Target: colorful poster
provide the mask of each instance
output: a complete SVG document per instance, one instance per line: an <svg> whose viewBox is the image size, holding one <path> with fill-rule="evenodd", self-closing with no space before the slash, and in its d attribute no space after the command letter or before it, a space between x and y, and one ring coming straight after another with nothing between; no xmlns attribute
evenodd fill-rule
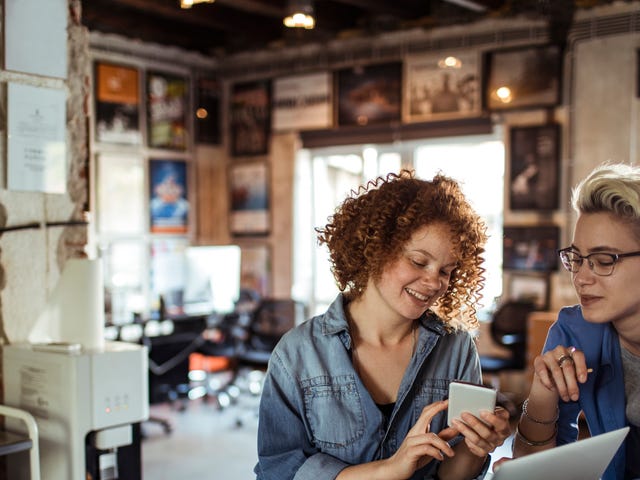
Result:
<svg viewBox="0 0 640 480"><path fill-rule="evenodd" d="M164 74L149 72L147 79L147 91L148 99L147 103L148 113L148 142L150 147L155 148L186 149L187 145L186 114L188 102L188 83L185 78Z"/></svg>
<svg viewBox="0 0 640 480"><path fill-rule="evenodd" d="M139 71L135 68L98 62L96 66L96 140L100 142L137 145L141 144L141 134L139 126Z"/></svg>
<svg viewBox="0 0 640 480"><path fill-rule="evenodd" d="M332 124L333 109L332 98L332 78L329 72L311 74L274 79L272 120L274 131L321 129L330 128Z"/></svg>
<svg viewBox="0 0 640 480"><path fill-rule="evenodd" d="M189 205L187 191L186 163L182 161L160 160L151 160L149 169L150 187L150 229L152 233L160 233L183 234L188 231L188 221Z"/></svg>

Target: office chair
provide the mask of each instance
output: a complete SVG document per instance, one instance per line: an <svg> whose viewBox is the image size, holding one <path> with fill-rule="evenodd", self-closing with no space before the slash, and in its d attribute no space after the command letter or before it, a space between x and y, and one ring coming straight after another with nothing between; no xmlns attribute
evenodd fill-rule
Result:
<svg viewBox="0 0 640 480"><path fill-rule="evenodd" d="M226 316L220 327L223 340L218 344L209 341L198 350L205 355L218 355L223 352L230 357L233 374L231 380L221 385L216 379L220 372L209 372L209 390L206 398L215 400L221 409L238 402L241 396L258 398L261 394L264 375L273 349L282 336L304 318L305 309L302 304L291 299L283 299L263 298L255 305L253 310L245 310ZM236 418L236 425L240 426L244 423L239 414ZM228 351L229 341L233 344L232 353ZM224 344L227 348L223 349Z"/></svg>
<svg viewBox="0 0 640 480"><path fill-rule="evenodd" d="M515 415L517 410L511 398L500 390L500 373L512 371L524 372L526 367L527 321L529 314L535 310L535 306L531 301L509 300L498 307L492 316L490 327L490 333L493 341L508 351L506 356L480 355L480 361L484 382L494 387L498 392L498 403Z"/></svg>

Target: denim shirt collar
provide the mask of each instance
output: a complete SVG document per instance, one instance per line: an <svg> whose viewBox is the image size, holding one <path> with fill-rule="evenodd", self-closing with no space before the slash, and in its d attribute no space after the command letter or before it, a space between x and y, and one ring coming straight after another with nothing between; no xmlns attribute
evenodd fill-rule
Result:
<svg viewBox="0 0 640 480"><path fill-rule="evenodd" d="M339 336L346 349L351 349L351 337L349 333L349 327L344 309L345 301L345 296L341 292L329 307L326 313L322 318L322 325L321 330L324 335L339 335ZM446 335L447 331L441 319L433 312L428 309L418 320L423 328L429 330L438 336ZM422 349L424 339L420 338L418 345L418 350Z"/></svg>

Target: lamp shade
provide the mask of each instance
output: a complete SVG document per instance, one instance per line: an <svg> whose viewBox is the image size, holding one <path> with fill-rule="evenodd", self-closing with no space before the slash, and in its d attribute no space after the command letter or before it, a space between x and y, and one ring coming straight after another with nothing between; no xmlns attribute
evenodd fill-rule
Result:
<svg viewBox="0 0 640 480"><path fill-rule="evenodd" d="M287 15L283 21L284 25L291 28L298 28L313 29L315 25L314 10L312 0L289 0L287 10Z"/></svg>

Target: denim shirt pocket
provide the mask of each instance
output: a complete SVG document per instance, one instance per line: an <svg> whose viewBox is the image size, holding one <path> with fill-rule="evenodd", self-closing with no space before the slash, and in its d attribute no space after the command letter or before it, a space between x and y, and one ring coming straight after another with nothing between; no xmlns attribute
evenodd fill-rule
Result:
<svg viewBox="0 0 640 480"><path fill-rule="evenodd" d="M305 415L312 433L314 441L317 447L325 451L343 449L348 447L364 435L364 415L359 393L356 386L356 381L354 375L330 376L325 375L302 380L301 384L303 390L305 409Z"/></svg>
<svg viewBox="0 0 640 480"><path fill-rule="evenodd" d="M422 383L416 386L416 396L413 405L414 408L412 426L417 421L422 412L425 407L435 402L448 399L448 390L451 379L447 378L426 378ZM431 424L432 431L438 431L446 426L446 411L437 414Z"/></svg>

